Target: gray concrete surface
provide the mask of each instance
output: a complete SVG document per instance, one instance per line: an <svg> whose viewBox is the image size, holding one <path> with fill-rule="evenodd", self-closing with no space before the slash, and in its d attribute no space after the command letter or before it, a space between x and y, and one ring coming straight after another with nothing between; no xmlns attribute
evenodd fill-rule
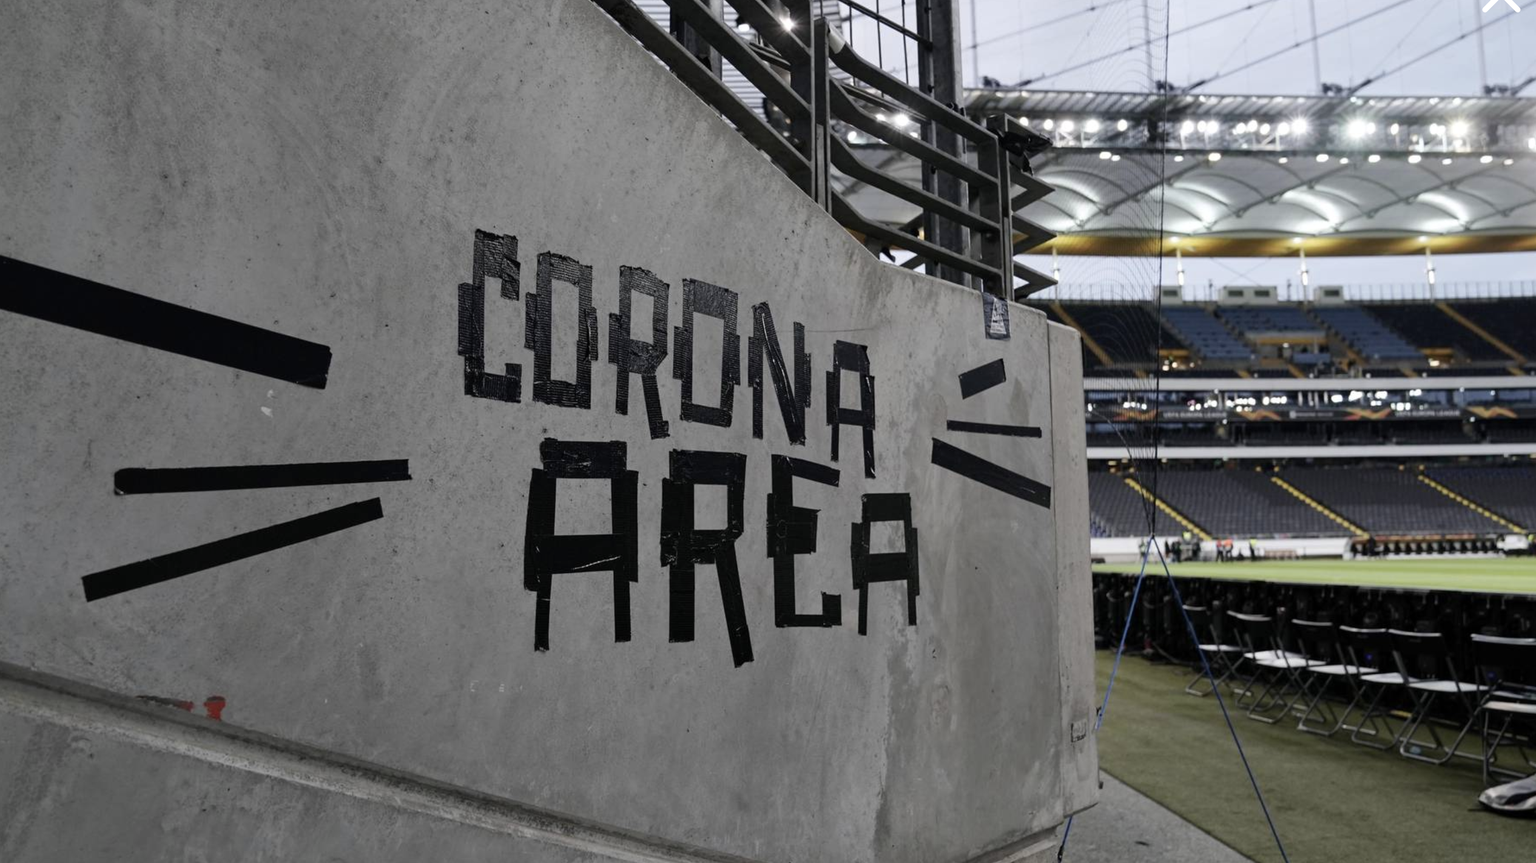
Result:
<svg viewBox="0 0 1536 863"><path fill-rule="evenodd" d="M1103 774L1104 783L1097 806L1075 817L1063 863L1250 863L1248 859L1169 810L1111 776Z"/></svg>
<svg viewBox="0 0 1536 863"><path fill-rule="evenodd" d="M396 0L325 3L16 1L0 34L0 254L328 346L333 356L321 390L0 311L0 620L1 703L0 806L8 860L165 858L190 847L285 859L309 842L340 859L409 860L515 853L519 859L696 859L679 850L760 860L937 861L1035 859L1039 838L1094 798L1092 742L1073 735L1093 717L1079 360L1074 336L1015 306L1011 341L984 340L978 295L878 263L586 0L422 4ZM639 380L632 379L629 415L618 415L608 337L621 266L645 267L670 284L669 327L680 326L684 278L735 290L743 366L754 303L769 302L787 354L793 321L804 322L813 371L806 446L790 445L769 383L762 440L751 436L751 393L743 372L729 429L682 420L670 356L657 377L669 438L651 440ZM524 587L528 494L542 440L623 441L638 482L638 573L631 590L632 639L616 642L614 582L608 573L553 575L549 651L535 651L535 594ZM659 502L671 450L723 450L746 456L744 533L735 545L754 661L734 667L713 565L698 566L695 641L669 643L670 579L661 557ZM546 249L592 266L596 321L590 411L535 401L523 317ZM377 497L382 519L88 604L81 576ZM841 597L841 626L777 628L766 506L772 455L791 455L839 470L838 487L796 482L796 504L820 511L816 554L797 557L798 612L815 612L821 591ZM410 482L114 496L118 469L408 458ZM860 636L847 552L863 494L909 493L920 543L921 590L912 627L900 584L870 587L868 636ZM522 365L521 403L466 396L457 287L471 279L475 229L519 237L520 298L487 291L486 366ZM858 430L845 425L835 454L823 400L835 340L867 345L876 392L875 479L864 477ZM1032 506L929 463L935 437L1053 486L1053 508ZM609 496L602 483L561 481L557 533L607 532ZM702 318L693 366L701 404L719 392L720 329ZM574 377L572 292L557 283L555 377ZM201 701L223 696L223 724L165 708L135 714L113 698ZM477 821L482 797L537 809L543 832ZM1042 426L1040 440L946 432L948 419ZM1007 384L962 400L957 373L1002 358ZM397 772L444 794L425 813L386 791Z"/></svg>

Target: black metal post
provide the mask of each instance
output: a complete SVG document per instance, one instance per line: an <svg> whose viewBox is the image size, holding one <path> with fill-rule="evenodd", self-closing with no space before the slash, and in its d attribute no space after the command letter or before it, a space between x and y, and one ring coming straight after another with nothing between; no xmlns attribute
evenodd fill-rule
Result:
<svg viewBox="0 0 1536 863"><path fill-rule="evenodd" d="M935 100L958 110L962 92L960 65L958 0L919 0L917 19L918 33L933 46L919 51L919 87ZM968 254L969 238L964 228L929 212L923 216L924 238L936 245L962 255ZM962 207L968 207L968 190L963 182L929 165L923 171L923 189ZM947 154L963 159L965 155L960 137L932 123L927 123L924 135L926 141ZM952 267L939 266L936 276L960 284L969 284L968 276Z"/></svg>
<svg viewBox="0 0 1536 863"><path fill-rule="evenodd" d="M719 53L711 49L710 45L693 29L679 13L672 11L669 20L669 29L673 37L704 65L711 71L715 78L720 79L723 75L722 57ZM700 5L708 7L712 15L723 20L725 0L696 0Z"/></svg>

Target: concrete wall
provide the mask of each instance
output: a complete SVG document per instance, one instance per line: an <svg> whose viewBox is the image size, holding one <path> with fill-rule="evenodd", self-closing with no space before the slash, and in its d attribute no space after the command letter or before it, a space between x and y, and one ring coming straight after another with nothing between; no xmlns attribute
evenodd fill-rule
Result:
<svg viewBox="0 0 1536 863"><path fill-rule="evenodd" d="M978 295L878 263L586 0L101 3L16 0L0 38L0 292L0 785L0 860L164 858L893 861L1025 860L1048 854L1051 829L1096 798L1093 708L1081 382L1075 335L1015 306L1010 341L986 340ZM689 278L735 292L739 374L729 428L684 418L671 355L655 378L667 437L653 439L640 377L632 375L627 416L617 412L610 315L618 312L621 267L643 267L669 286L667 334L674 353ZM693 641L676 640L685 577L664 563L662 492L676 451L724 451L744 458L735 651L727 566L697 564ZM624 468L636 475L635 533L610 544L547 537L548 501L529 503L544 440L625 442ZM404 459L409 480L147 494L122 469L281 464ZM852 546L865 494L909 495L919 552L913 622L904 581L868 585L867 634L860 634ZM592 267L590 408L553 405L524 336L532 295L553 296L552 379L576 379L576 289L537 278L545 250ZM754 305L767 302L792 376L793 322L802 322L811 369L805 445L791 444L767 370L761 440L753 436L748 360ZM794 480L795 505L819 510L815 553L795 556L795 606L769 558L771 457L790 456L837 471L838 486ZM517 239L518 298L485 284L484 368L521 367L520 401L494 400L495 381L467 378L477 229ZM825 394L838 340L866 347L876 402L869 478L858 426L842 425L834 452ZM616 526L607 479L558 480L554 534L608 534ZM936 438L1052 488L1046 508L931 463ZM292 521L311 527L337 507L355 523L309 539L244 536L228 561L153 558ZM723 325L695 317L694 401L719 405ZM323 346L329 353L69 282L64 273ZM548 553L593 570L549 575L548 650L536 650L538 559ZM1007 382L965 399L957 375L999 359ZM947 420L1040 426L1040 439L947 431ZM723 486L699 492L698 528L729 528ZM838 625L776 626L821 611L819 593L840 597ZM627 615L617 607L613 560L635 560ZM86 590L136 576L155 583L87 601ZM871 528L874 553L908 548L885 524ZM858 375L842 371L842 407L859 407Z"/></svg>

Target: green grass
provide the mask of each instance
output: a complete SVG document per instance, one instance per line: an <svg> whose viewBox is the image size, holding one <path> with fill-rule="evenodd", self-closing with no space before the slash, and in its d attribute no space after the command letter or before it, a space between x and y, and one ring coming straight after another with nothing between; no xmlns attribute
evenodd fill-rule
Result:
<svg viewBox="0 0 1536 863"><path fill-rule="evenodd" d="M1202 562L1172 564L1170 568L1175 576L1382 588L1402 588L1536 594L1536 557L1495 558L1400 560L1341 560L1337 559L1216 563ZM1093 569L1101 572L1136 573L1140 567L1139 563L1094 564ZM1148 569L1160 567L1154 557Z"/></svg>
<svg viewBox="0 0 1536 863"><path fill-rule="evenodd" d="M1297 731L1293 722L1266 726L1234 712L1233 720L1292 861L1392 861L1396 863L1442 863L1446 861L1529 860L1536 845L1536 821L1506 818L1482 811L1475 800L1482 787L1477 762L1460 759L1441 767L1410 761L1393 752L1375 751L1349 743L1345 735L1325 739ZM1188 697L1182 690L1190 675L1181 668L1152 664L1134 655L1123 659L1098 743L1102 769L1259 863L1279 863L1280 859L1214 698ZM1107 681L1112 653L1098 652L1098 684L1101 695Z"/></svg>

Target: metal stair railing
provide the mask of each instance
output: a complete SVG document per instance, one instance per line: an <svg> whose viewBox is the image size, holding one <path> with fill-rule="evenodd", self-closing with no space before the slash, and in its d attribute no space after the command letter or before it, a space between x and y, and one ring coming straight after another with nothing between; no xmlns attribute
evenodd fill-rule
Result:
<svg viewBox="0 0 1536 863"><path fill-rule="evenodd" d="M646 15L632 0L593 0L849 231L861 236L869 248L903 250L914 256L905 267L927 266L930 272L1001 298L1019 299L1055 284L1054 280L1014 261L1013 255L1054 238L1054 234L1016 215L1019 209L1051 191L1030 174L1029 158L1049 143L999 115L983 125L862 58L823 16L810 21L811 0L792 0L800 15L777 0L726 0L726 4L755 31L760 41L751 41L720 17L725 7L709 0L663 0L674 16L670 31ZM868 218L831 184L834 171L920 209L921 217L902 227ZM921 188L861 159L833 124L858 131L919 162L923 176ZM764 95L763 115L744 103L717 75L722 57ZM915 32L856 4L845 4L930 50L922 19ZM870 113L870 109L903 113L917 124L917 137ZM787 121L785 129L773 123L775 113Z"/></svg>

